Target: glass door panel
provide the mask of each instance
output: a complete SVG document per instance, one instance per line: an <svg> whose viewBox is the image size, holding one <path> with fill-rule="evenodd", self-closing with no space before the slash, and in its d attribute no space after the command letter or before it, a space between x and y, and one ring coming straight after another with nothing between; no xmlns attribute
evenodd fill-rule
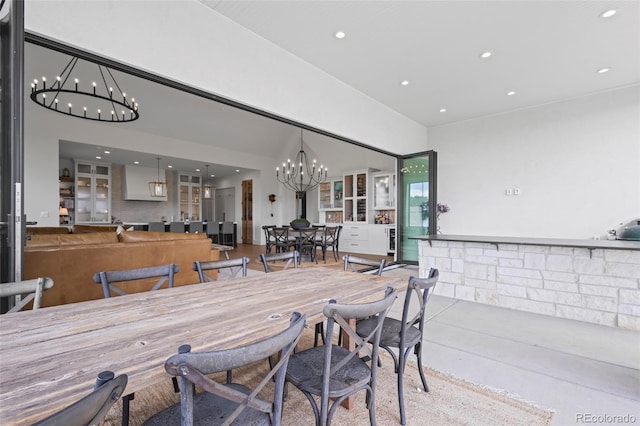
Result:
<svg viewBox="0 0 640 426"><path fill-rule="evenodd" d="M90 176L76 176L76 197L77 201L76 210L76 215L75 222L91 222L92 206L92 199L91 195L92 179ZM81 165L78 165L79 170Z"/></svg>
<svg viewBox="0 0 640 426"><path fill-rule="evenodd" d="M319 189L319 209L328 209L332 208L331 189L331 182L325 182L320 184Z"/></svg>
<svg viewBox="0 0 640 426"><path fill-rule="evenodd" d="M333 207L336 208L342 208L343 206L343 185L342 181L335 181L333 184L334 199L334 203Z"/></svg>
<svg viewBox="0 0 640 426"><path fill-rule="evenodd" d="M402 198L398 204L400 220L399 225L399 241L398 260L403 262L416 264L418 260L418 242L409 238L436 232L432 223L436 216L431 207L435 205L435 175L436 153L431 151L417 154L399 159L398 167L399 173L399 183L401 187L400 195Z"/></svg>
<svg viewBox="0 0 640 426"><path fill-rule="evenodd" d="M94 219L98 222L110 222L109 211L109 179L97 177L95 180L95 210ZM101 174L108 175L108 166L107 168L107 172ZM98 166L97 165L96 170L102 167ZM100 175L97 171L96 174Z"/></svg>

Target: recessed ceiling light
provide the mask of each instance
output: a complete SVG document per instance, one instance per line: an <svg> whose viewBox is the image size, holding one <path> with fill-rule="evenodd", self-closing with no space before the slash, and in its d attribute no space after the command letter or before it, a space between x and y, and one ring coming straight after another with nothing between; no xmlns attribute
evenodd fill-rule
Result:
<svg viewBox="0 0 640 426"><path fill-rule="evenodd" d="M111 152L107 150L105 150L104 153L106 154L110 154Z"/></svg>
<svg viewBox="0 0 640 426"><path fill-rule="evenodd" d="M200 172L200 169L198 168L196 168L195 171Z"/></svg>
<svg viewBox="0 0 640 426"><path fill-rule="evenodd" d="M238 173L241 171L238 169L234 170Z"/></svg>
<svg viewBox="0 0 640 426"><path fill-rule="evenodd" d="M400 84L404 86L408 85L409 83L410 82L406 80L402 80Z"/></svg>
<svg viewBox="0 0 640 426"><path fill-rule="evenodd" d="M607 72L611 69L607 68L601 68L603 69L599 69L597 72L597 73L602 74Z"/></svg>
<svg viewBox="0 0 640 426"><path fill-rule="evenodd" d="M607 18L611 17L615 15L617 11L615 9L611 9L606 11L602 13L601 13L600 17L605 18Z"/></svg>
<svg viewBox="0 0 640 426"><path fill-rule="evenodd" d="M215 174L212 174L209 176L214 177L215 177Z"/></svg>
<svg viewBox="0 0 640 426"><path fill-rule="evenodd" d="M96 156L96 159L102 159L102 157L100 156Z"/></svg>
<svg viewBox="0 0 640 426"><path fill-rule="evenodd" d="M507 91L507 96L511 96L515 95L516 92L514 91L509 91L508 93Z"/></svg>
<svg viewBox="0 0 640 426"><path fill-rule="evenodd" d="M480 55L481 58L486 59L492 56L492 52L488 51L484 52Z"/></svg>
<svg viewBox="0 0 640 426"><path fill-rule="evenodd" d="M173 168L173 166L172 165L168 165L168 168Z"/></svg>
<svg viewBox="0 0 640 426"><path fill-rule="evenodd" d="M447 111L446 108L443 108L439 110L442 114L443 113Z"/></svg>
<svg viewBox="0 0 640 426"><path fill-rule="evenodd" d="M346 35L343 31L339 31L335 33L335 37L339 39L341 39L345 37Z"/></svg>
<svg viewBox="0 0 640 426"><path fill-rule="evenodd" d="M134 161L134 164L138 165L139 163L139 161Z"/></svg>

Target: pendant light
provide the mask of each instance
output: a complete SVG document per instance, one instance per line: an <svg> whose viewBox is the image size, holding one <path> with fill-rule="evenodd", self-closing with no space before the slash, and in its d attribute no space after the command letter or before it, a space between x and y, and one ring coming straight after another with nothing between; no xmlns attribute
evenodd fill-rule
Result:
<svg viewBox="0 0 640 426"><path fill-rule="evenodd" d="M206 183L206 181L209 177L208 165L205 166L206 168L205 183L203 187L204 197L206 199L211 199L212 197L212 189L210 184Z"/></svg>
<svg viewBox="0 0 640 426"><path fill-rule="evenodd" d="M157 164L158 164L157 168L158 172L157 176L157 180L149 182L149 189L151 197L166 197L167 185L165 181L160 180L160 159L161 158L157 157Z"/></svg>

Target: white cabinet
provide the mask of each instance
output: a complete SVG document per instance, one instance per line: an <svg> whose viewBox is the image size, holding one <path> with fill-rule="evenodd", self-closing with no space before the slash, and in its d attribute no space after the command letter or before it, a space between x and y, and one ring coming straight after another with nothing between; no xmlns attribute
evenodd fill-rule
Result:
<svg viewBox="0 0 640 426"><path fill-rule="evenodd" d="M375 173L372 178L373 186L373 210L384 210L395 209L396 178L394 173L383 172L385 173Z"/></svg>
<svg viewBox="0 0 640 426"><path fill-rule="evenodd" d="M362 223L365 224L369 222L369 218L371 205L371 199L369 193L369 181L370 169L346 173L343 175L344 193L344 222Z"/></svg>
<svg viewBox="0 0 640 426"><path fill-rule="evenodd" d="M75 223L111 223L111 172L110 164L104 163L96 163L76 160L75 165Z"/></svg>
<svg viewBox="0 0 640 426"><path fill-rule="evenodd" d="M179 173L179 200L180 220L200 221L202 216L202 206L201 193L202 195L201 179L200 175L193 174Z"/></svg>
<svg viewBox="0 0 640 426"><path fill-rule="evenodd" d="M344 224L340 236L340 251L351 253L379 255L380 256L386 256L395 252L395 226L370 224L366 225L356 225Z"/></svg>

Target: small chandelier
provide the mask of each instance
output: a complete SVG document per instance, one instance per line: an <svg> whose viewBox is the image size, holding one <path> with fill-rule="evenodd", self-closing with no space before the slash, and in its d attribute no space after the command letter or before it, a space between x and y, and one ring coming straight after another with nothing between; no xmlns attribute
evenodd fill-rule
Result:
<svg viewBox="0 0 640 426"><path fill-rule="evenodd" d="M276 176L278 181L283 184L286 188L299 193L310 191L318 187L320 183L324 182L327 178L327 168L322 165L317 169L315 158L310 165L307 155L303 148L303 130L300 128L301 136L301 147L299 152L296 156L294 162L289 159L282 166L282 175L280 175L280 168L276 167Z"/></svg>
<svg viewBox="0 0 640 426"><path fill-rule="evenodd" d="M72 78L72 73L78 62L78 57L72 57L63 70L48 87L47 79L44 75L41 80L35 79L31 85L31 99L37 104L52 111L89 120L107 122L117 122L121 123L133 121L139 118L138 104L134 98L127 98L126 93L121 90L112 73L107 67L96 64L100 78L90 84L84 82L80 82L78 78ZM88 88L86 91L83 86Z"/></svg>
<svg viewBox="0 0 640 426"><path fill-rule="evenodd" d="M203 187L203 191L204 193L203 195L205 199L211 199L212 195L212 189L210 184L205 183ZM208 179L209 176L208 165L206 165L206 172L205 179Z"/></svg>
<svg viewBox="0 0 640 426"><path fill-rule="evenodd" d="M160 159L161 158L157 157L158 167L158 171L157 180L149 182L149 189L151 197L166 197L167 183L160 180Z"/></svg>

